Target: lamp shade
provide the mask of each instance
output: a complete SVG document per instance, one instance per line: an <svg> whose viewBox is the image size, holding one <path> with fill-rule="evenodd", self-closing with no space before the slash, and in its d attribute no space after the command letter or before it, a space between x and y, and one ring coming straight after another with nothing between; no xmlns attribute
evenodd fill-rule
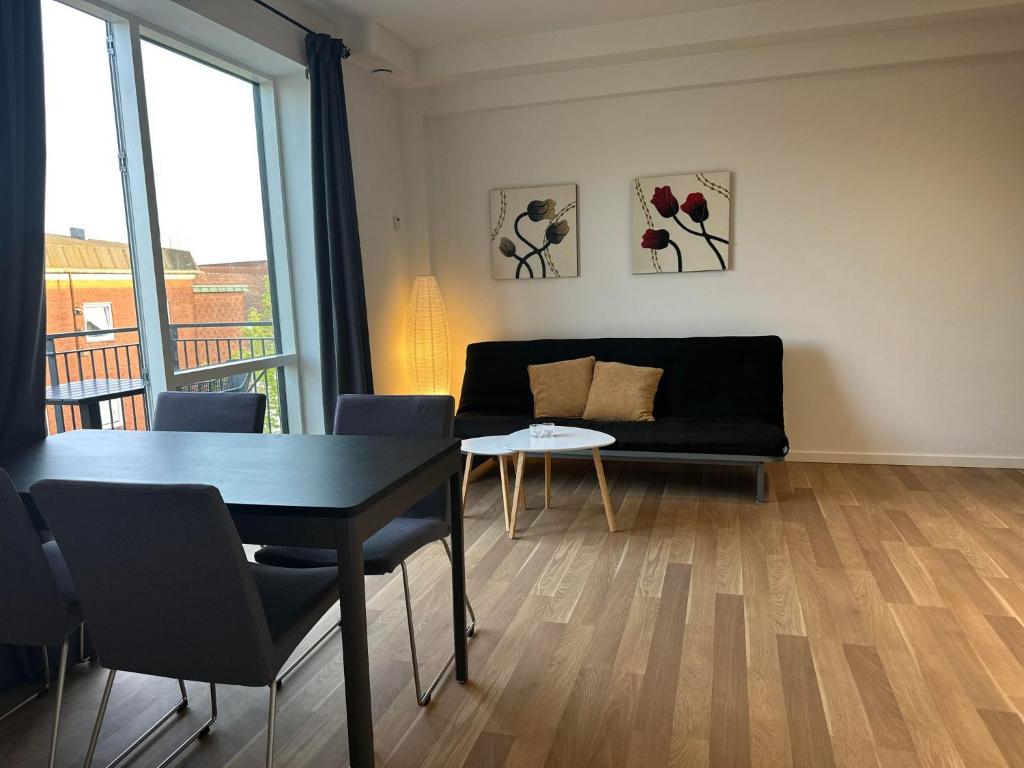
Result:
<svg viewBox="0 0 1024 768"><path fill-rule="evenodd" d="M434 276L416 276L411 295L408 311L406 333L407 357L410 379L414 392L418 394L448 394L450 381L449 364L449 333L445 310L437 281Z"/></svg>

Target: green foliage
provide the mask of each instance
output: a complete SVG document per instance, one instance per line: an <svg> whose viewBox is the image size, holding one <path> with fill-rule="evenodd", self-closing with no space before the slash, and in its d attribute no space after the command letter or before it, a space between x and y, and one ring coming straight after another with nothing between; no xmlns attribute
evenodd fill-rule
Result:
<svg viewBox="0 0 1024 768"><path fill-rule="evenodd" d="M254 373L253 390L264 393L267 397L268 413L271 433L280 433L282 429L279 372L277 368L272 368ZM247 325L242 330L242 337L251 341L241 346L240 354L232 355L237 359L246 359L276 353L273 326L269 325ZM250 323L272 321L273 315L269 277L265 277L260 308L250 307L246 320Z"/></svg>

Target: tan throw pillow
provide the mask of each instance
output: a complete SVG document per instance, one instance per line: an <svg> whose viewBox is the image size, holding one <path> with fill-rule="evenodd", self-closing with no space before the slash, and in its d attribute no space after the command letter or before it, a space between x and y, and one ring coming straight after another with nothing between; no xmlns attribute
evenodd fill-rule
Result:
<svg viewBox="0 0 1024 768"><path fill-rule="evenodd" d="M654 401L663 370L659 368L633 366L611 362L597 362L594 369L593 379L583 417L589 420L630 421L654 421L653 411Z"/></svg>
<svg viewBox="0 0 1024 768"><path fill-rule="evenodd" d="M553 363L527 366L534 403L534 417L553 417L576 418L582 416L587 403L594 371L595 357L588 357Z"/></svg>

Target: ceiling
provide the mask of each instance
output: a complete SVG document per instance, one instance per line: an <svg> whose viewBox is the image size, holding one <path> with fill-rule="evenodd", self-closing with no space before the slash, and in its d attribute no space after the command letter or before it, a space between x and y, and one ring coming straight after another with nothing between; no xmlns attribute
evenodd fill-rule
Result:
<svg viewBox="0 0 1024 768"><path fill-rule="evenodd" d="M351 17L373 21L388 29L413 48L426 49L480 42L560 30L703 10L758 3L766 0L315 0L316 5L326 11L337 10Z"/></svg>

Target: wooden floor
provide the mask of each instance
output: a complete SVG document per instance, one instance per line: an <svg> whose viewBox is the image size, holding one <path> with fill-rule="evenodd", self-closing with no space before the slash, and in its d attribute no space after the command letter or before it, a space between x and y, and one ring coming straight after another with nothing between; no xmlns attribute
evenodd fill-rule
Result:
<svg viewBox="0 0 1024 768"><path fill-rule="evenodd" d="M553 509L540 510L542 473L530 467L530 508L521 519L521 538L511 543L502 531L499 488L492 476L471 486L467 514L469 592L478 616L478 634L470 642L471 683L446 682L425 710L415 706L399 578L371 579L368 605L378 764L388 766L771 766L1024 766L1024 471L784 463L770 468L769 503L753 505L750 470L606 464L622 532L608 535L592 464L556 462ZM340 644L337 637L282 689L277 727L278 767L346 765ZM223 688L217 726L179 764L190 766L260 766L264 751L266 693L255 689ZM443 550L437 545L410 560L420 643L429 675L450 647L449 582ZM176 699L175 683L127 675L116 685L98 757L106 762ZM61 765L79 764L103 683L103 670L81 666L70 675L59 756ZM0 725L0 766L43 765L50 701L45 699ZM206 689L192 684L193 708L133 764L151 765L207 713Z"/></svg>

